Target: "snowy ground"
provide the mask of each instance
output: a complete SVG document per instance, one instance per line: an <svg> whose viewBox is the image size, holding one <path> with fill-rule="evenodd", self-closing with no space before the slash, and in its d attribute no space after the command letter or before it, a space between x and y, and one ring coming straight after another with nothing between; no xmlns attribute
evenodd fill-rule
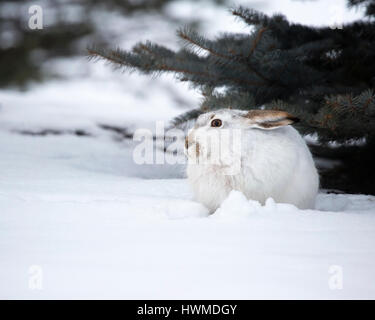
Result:
<svg viewBox="0 0 375 320"><path fill-rule="evenodd" d="M375 197L321 194L317 202L318 211L301 211L290 205L273 203L270 199L265 208L244 199L241 194L233 193L214 215L208 216L205 208L191 200L191 195L185 179L144 179L139 177L148 175L151 168L133 165L129 160L129 147L105 137L99 138L68 136L31 137L1 132L0 143L2 147L0 193L0 298L220 298L375 298ZM28 270L34 264L42 269L42 290L30 290ZM342 290L330 290L330 266L342 267Z"/></svg>
<svg viewBox="0 0 375 320"><path fill-rule="evenodd" d="M199 95L170 78L152 79L136 75L129 78L102 65L90 63L78 57L75 61L62 61L53 65L54 71L71 72L70 81L51 81L23 93L8 90L0 92L0 298L160 298L208 298L212 299L249 298L375 298L375 197L363 195L346 195L320 194L315 211L301 211L290 205L273 203L270 199L264 208L234 192L214 215L208 216L206 209L193 201L181 166L138 166L132 160L132 143L120 139L111 131L100 129L103 125L127 128L131 131L139 127L153 128L155 120L167 120L198 104ZM284 10L274 9L268 0L262 8L265 12L284 11L294 20L314 24L330 23L321 1L304 4L287 0L282 0ZM221 21L209 27L211 33L228 30L224 12L213 12L210 6L201 11L207 21ZM162 41L174 35L173 28L164 27L164 34L142 34L144 39L149 38ZM41 290L29 288L36 276L35 270L42 271ZM186 7L181 13L191 16L190 7ZM353 19L354 15L345 13L344 21ZM312 10L320 10L320 14L311 14ZM76 136L77 131L88 136ZM56 133L39 136L43 132Z"/></svg>

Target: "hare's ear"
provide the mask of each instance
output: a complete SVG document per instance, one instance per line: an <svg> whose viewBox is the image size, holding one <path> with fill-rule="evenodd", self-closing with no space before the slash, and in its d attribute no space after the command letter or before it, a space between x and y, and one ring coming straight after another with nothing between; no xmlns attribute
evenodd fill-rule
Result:
<svg viewBox="0 0 375 320"><path fill-rule="evenodd" d="M284 111L272 110L251 110L242 116L246 118L246 123L252 127L262 129L268 130L275 129L280 127L289 125L299 121L299 119Z"/></svg>

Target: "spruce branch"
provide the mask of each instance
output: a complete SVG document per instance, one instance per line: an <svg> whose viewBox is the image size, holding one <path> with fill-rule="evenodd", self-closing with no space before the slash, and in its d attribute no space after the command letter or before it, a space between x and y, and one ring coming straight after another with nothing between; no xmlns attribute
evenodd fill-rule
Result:
<svg viewBox="0 0 375 320"><path fill-rule="evenodd" d="M226 55L217 51L213 42L206 39L194 31L185 27L186 28L180 29L177 32L178 37L185 41L186 45L191 45L200 49L204 50L208 52L212 55L221 58L225 59L230 60L234 57L227 55Z"/></svg>
<svg viewBox="0 0 375 320"><path fill-rule="evenodd" d="M230 52L229 51L225 53L221 52L217 43L211 41L201 36L196 32L187 28L182 29L178 30L177 35L189 46L193 46L194 49L198 48L199 49L206 51L210 54L219 58L219 62L221 62L224 66L230 62L232 65L233 60L236 60L236 55L234 51ZM242 62L249 68L251 72L255 73L259 78L271 84L272 81L268 79L260 72L255 69L251 64L249 60L250 57L253 53L257 46L263 34L266 30L266 28L262 28L257 34L250 51L249 55L246 58L242 55L237 54L238 57L241 57ZM241 65L234 64L234 67L238 68L242 68Z"/></svg>
<svg viewBox="0 0 375 320"><path fill-rule="evenodd" d="M189 67L189 64L180 59L181 53L175 53L171 51L165 51L164 47L152 46L149 44L137 44L131 53L119 49L111 50L106 50L94 48L89 48L88 51L89 57L94 58L100 58L110 62L119 67L127 68L133 70L137 70L146 74L151 73L157 74L161 72L171 72L177 75L186 75L190 81L203 85L205 81L214 82L231 83L243 86L267 86L263 82L251 80L245 78L225 76L202 70L207 70L207 68L204 64L207 60L195 56L195 62L198 62L202 64L202 68L195 68ZM161 50L160 49L169 54L165 57L157 50ZM187 53L182 51L182 55ZM198 77L205 79L204 81ZM188 76L194 76L192 78Z"/></svg>
<svg viewBox="0 0 375 320"><path fill-rule="evenodd" d="M115 65L125 66L126 65L123 60L119 59L117 55L115 54L116 50L106 50L93 47L87 48L89 60L90 59L103 59Z"/></svg>
<svg viewBox="0 0 375 320"><path fill-rule="evenodd" d="M270 18L268 16L253 9L242 7L244 6L239 6L239 7L232 9L231 10L232 15L239 18L249 25L253 26L256 25L260 25L264 27L268 26L270 22Z"/></svg>
<svg viewBox="0 0 375 320"><path fill-rule="evenodd" d="M264 33L268 28L264 27L262 28L258 31L254 41L253 42L249 53L247 57L249 57L248 58L252 56L262 37Z"/></svg>
<svg viewBox="0 0 375 320"><path fill-rule="evenodd" d="M200 109L196 109L190 110L174 118L171 122L171 126L174 127L179 127L185 124L189 121L195 119L201 114L205 112L201 107Z"/></svg>

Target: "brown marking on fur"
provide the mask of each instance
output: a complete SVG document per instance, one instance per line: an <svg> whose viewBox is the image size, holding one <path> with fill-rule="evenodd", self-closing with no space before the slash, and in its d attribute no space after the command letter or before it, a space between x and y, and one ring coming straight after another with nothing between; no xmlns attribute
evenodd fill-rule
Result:
<svg viewBox="0 0 375 320"><path fill-rule="evenodd" d="M189 145L188 136L186 136L185 139L185 149L188 149Z"/></svg>
<svg viewBox="0 0 375 320"><path fill-rule="evenodd" d="M193 135L191 132L190 134L186 136L185 141L185 148L188 149L194 142Z"/></svg>
<svg viewBox="0 0 375 320"><path fill-rule="evenodd" d="M194 142L193 135L191 132L185 139L185 147L187 151L189 147L195 143L195 147L196 157L199 157L200 153L200 146L198 142Z"/></svg>
<svg viewBox="0 0 375 320"><path fill-rule="evenodd" d="M200 146L198 142L196 142L195 150L196 152L196 157L198 158L200 154Z"/></svg>
<svg viewBox="0 0 375 320"><path fill-rule="evenodd" d="M267 129L272 128L289 125L293 123L300 121L298 118L284 111L276 110L251 110L244 116L251 120L255 124L259 125L259 126Z"/></svg>

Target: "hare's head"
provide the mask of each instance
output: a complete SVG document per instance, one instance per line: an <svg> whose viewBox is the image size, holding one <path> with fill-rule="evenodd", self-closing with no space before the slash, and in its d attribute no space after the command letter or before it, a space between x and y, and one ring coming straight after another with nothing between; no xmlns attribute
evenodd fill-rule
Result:
<svg viewBox="0 0 375 320"><path fill-rule="evenodd" d="M272 130L298 122L297 118L284 111L270 110L251 110L247 111L241 110L221 109L200 115L196 121L195 125L189 132L185 140L185 151L188 157L197 158L217 157L219 153L216 149L220 147L221 151L232 152L235 144L233 139L241 139L237 136L244 130Z"/></svg>

